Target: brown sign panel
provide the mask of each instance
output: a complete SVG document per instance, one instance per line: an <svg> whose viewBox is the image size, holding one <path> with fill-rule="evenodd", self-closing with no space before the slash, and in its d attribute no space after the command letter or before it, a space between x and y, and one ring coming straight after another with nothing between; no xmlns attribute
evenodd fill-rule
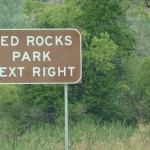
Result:
<svg viewBox="0 0 150 150"><path fill-rule="evenodd" d="M18 30L0 30L0 83L3 84L44 84L48 83L53 84L72 84L81 82L82 69L81 54L81 34L75 29L33 29L22 29Z"/></svg>

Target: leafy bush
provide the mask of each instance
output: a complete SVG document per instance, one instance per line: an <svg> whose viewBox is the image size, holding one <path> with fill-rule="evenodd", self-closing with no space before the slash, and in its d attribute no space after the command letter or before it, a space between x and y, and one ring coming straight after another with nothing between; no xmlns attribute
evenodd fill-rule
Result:
<svg viewBox="0 0 150 150"><path fill-rule="evenodd" d="M125 109L127 109L122 106L122 102L118 97L117 93L119 89L118 83L120 83L121 77L125 72L125 64L128 59L129 55L134 51L135 45L135 39L133 35L125 22L126 12L129 6L129 1L125 1L121 0L119 3L117 0L114 1L108 0L93 1L89 0L85 1L78 0L76 1L72 0L68 0L63 3L53 4L55 3L49 3L45 4L38 1L34 1L28 0L25 6L25 9L28 15L33 22L33 27L44 28L77 28L81 31L83 38L83 84L79 85L69 85L69 110L72 115L69 117L74 118L74 113L79 115L87 113L92 113L105 120L110 120L117 119L122 120L126 118ZM21 94L23 102L27 104L31 107L34 106L38 106L42 110L60 116L63 114L63 90L61 86L47 85L23 85L21 89Z"/></svg>

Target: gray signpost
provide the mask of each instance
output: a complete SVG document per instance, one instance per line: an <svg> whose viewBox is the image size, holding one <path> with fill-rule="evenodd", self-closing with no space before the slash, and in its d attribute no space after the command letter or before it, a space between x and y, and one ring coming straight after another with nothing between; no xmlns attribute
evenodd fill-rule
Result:
<svg viewBox="0 0 150 150"><path fill-rule="evenodd" d="M65 95L64 93L65 99L65 150L68 150L69 143L68 136L68 130L69 132L68 127L68 86L66 85L64 85L64 91Z"/></svg>
<svg viewBox="0 0 150 150"><path fill-rule="evenodd" d="M81 45L81 35L79 31L75 29L16 29L12 30L8 29L1 29L0 32L0 84L64 84L65 111L65 150L68 150L68 88L67 84L74 84L81 83L82 73L82 68Z"/></svg>

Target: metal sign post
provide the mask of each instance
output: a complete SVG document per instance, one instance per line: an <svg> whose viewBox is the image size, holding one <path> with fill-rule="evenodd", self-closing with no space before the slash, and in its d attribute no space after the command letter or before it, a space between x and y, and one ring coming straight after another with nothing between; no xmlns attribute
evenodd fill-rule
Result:
<svg viewBox="0 0 150 150"><path fill-rule="evenodd" d="M65 83L64 87L64 91L65 105L65 150L68 150L68 87Z"/></svg>

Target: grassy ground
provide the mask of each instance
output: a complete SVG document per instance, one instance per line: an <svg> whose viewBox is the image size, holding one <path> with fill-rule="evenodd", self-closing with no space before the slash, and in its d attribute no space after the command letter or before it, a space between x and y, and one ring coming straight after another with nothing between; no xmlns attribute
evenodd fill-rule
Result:
<svg viewBox="0 0 150 150"><path fill-rule="evenodd" d="M69 137L69 149L72 150L150 150L150 125L144 125L140 124L137 128L130 127L126 127L126 126L119 123L105 124L102 125L100 124L97 125L87 120L70 126ZM12 124L10 120L4 121L6 120L0 120L0 149L3 150L64 150L64 128L59 126L53 126L48 124L42 125L38 127L33 127L24 133L20 135L16 134L16 127L12 126L13 122Z"/></svg>
<svg viewBox="0 0 150 150"><path fill-rule="evenodd" d="M125 126L125 125L120 123L102 124L97 123L97 124L93 123L93 119L85 119L75 124L69 124L69 150L150 150L150 124L146 125L140 124L136 127ZM17 91L15 86L1 86L0 89L0 146L0 150L64 150L64 127L58 123L54 125L45 124L37 126L33 126L29 129L25 131L26 127L24 126L20 127L18 122L13 122L14 117L7 117L12 115L7 113L11 113L12 111L5 110L1 109L6 107L1 104L9 105L16 100L19 99L16 91ZM13 92L13 97L11 96Z"/></svg>

